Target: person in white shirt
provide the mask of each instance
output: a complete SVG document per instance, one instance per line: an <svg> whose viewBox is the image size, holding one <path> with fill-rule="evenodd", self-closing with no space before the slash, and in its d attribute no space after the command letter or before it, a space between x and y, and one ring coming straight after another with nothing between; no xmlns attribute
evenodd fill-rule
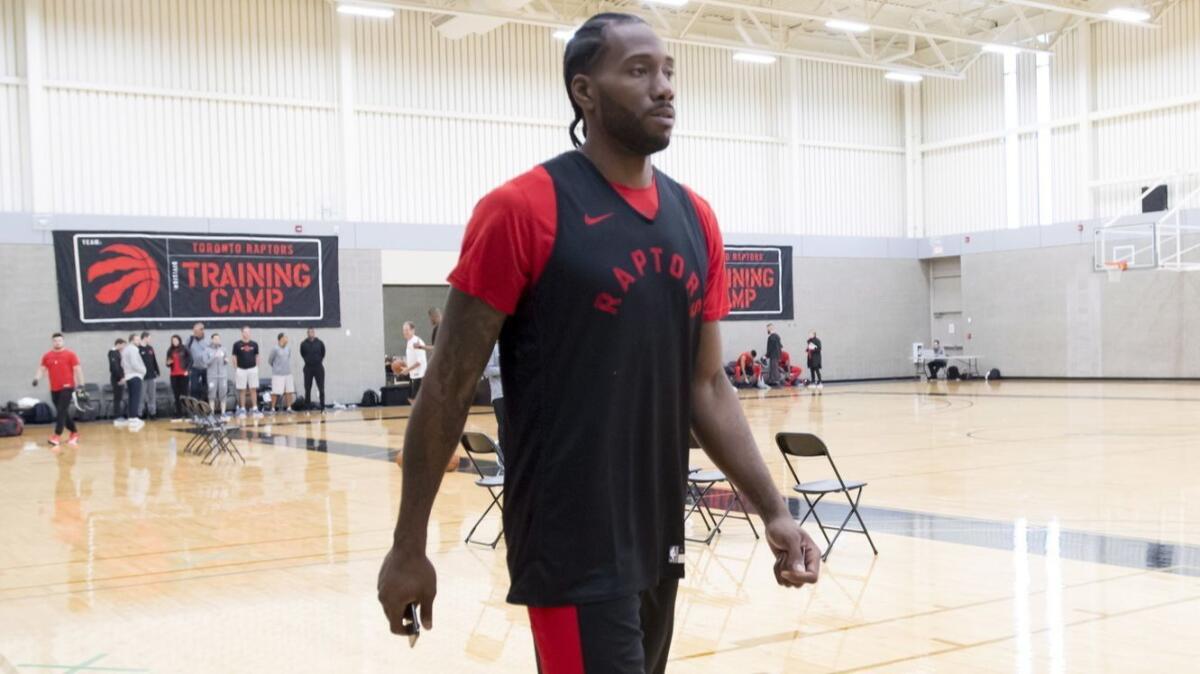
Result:
<svg viewBox="0 0 1200 674"><path fill-rule="evenodd" d="M411 380L410 401L415 401L419 392L421 381L425 375L427 360L424 342L416 334L415 324L407 320L403 325L403 335L406 341L406 352L404 362L398 374L407 374Z"/></svg>

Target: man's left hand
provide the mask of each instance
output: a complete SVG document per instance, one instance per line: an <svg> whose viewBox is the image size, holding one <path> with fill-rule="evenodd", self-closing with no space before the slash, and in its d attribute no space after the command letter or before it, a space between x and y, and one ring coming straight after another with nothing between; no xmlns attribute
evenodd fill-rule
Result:
<svg viewBox="0 0 1200 674"><path fill-rule="evenodd" d="M821 554L816 542L788 515L777 517L766 524L766 535L767 541L775 556L774 573L778 584L787 587L799 587L818 582L821 560Z"/></svg>

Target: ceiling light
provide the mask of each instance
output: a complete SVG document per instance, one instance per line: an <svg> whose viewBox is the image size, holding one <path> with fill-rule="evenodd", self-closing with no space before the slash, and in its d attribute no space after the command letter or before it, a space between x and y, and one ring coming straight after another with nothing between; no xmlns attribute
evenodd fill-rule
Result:
<svg viewBox="0 0 1200 674"><path fill-rule="evenodd" d="M553 37L558 40L565 41L563 42L570 41L574 37L575 31L574 29L561 29L553 32Z"/></svg>
<svg viewBox="0 0 1200 674"><path fill-rule="evenodd" d="M687 4L688 0L644 0L644 2L648 2L654 4L658 4L670 6L675 7L681 7Z"/></svg>
<svg viewBox="0 0 1200 674"><path fill-rule="evenodd" d="M863 33L870 30L870 26L866 24L858 22L840 19L832 19L825 22L825 26L830 29L855 33Z"/></svg>
<svg viewBox="0 0 1200 674"><path fill-rule="evenodd" d="M733 54L733 60L742 62L760 64L772 64L776 62L777 58L772 55L752 52L738 51Z"/></svg>
<svg viewBox="0 0 1200 674"><path fill-rule="evenodd" d="M982 46L982 51L990 53L1003 54L1017 54L1021 52L1021 48L1011 45L989 43Z"/></svg>
<svg viewBox="0 0 1200 674"><path fill-rule="evenodd" d="M393 17L395 13L393 9L383 7L343 4L337 5L337 12L341 14L372 18L389 19Z"/></svg>
<svg viewBox="0 0 1200 674"><path fill-rule="evenodd" d="M1106 14L1110 18L1119 21L1130 23L1142 23L1148 21L1152 16L1142 8L1118 7L1110 9Z"/></svg>
<svg viewBox="0 0 1200 674"><path fill-rule="evenodd" d="M913 73L894 71L889 71L883 76L888 80L907 83L917 83L923 81L923 76Z"/></svg>

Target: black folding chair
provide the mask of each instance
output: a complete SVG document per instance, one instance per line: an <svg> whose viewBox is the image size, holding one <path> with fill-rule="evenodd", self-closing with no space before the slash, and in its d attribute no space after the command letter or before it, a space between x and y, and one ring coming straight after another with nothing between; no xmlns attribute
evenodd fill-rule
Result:
<svg viewBox="0 0 1200 674"><path fill-rule="evenodd" d="M191 431L192 436L183 449L184 454L199 454L209 446L206 428L200 417L197 405L199 401L188 396L183 396L180 400L180 415L192 425Z"/></svg>
<svg viewBox="0 0 1200 674"><path fill-rule="evenodd" d="M836 467L826 446L820 438L812 434L780 432L776 436L776 442L786 464L796 483L792 489L803 496L808 508L800 522L801 526L812 515L828 545L821 559L827 559L842 532L860 533L865 535L875 555L878 551L858 510L863 488L868 484L862 481L845 481ZM827 494L844 493L851 509L839 527L824 526L816 512L816 506ZM824 456L833 470L836 480L827 479L804 483L800 479L789 457L810 458ZM861 529L847 529L851 516L859 521ZM826 530L836 530L834 537L830 539Z"/></svg>
<svg viewBox="0 0 1200 674"><path fill-rule="evenodd" d="M240 460L244 465L245 461L230 435L232 428L226 424L225 419L213 413L211 405L205 401L193 400L192 404L198 416L199 432L204 439L207 448L200 461L206 465L211 465L223 454L229 455L234 461Z"/></svg>
<svg viewBox="0 0 1200 674"><path fill-rule="evenodd" d="M493 508L497 508L503 514L502 500L504 484L504 478L499 469L491 475L485 474L475 456L493 454L498 458L502 457L500 449L492 439L483 433L473 432L465 432L461 438L461 444L479 477L474 483L478 486L486 488L491 497L491 502L472 527L464 543L473 543L479 545L485 545L494 549L503 534L503 523L496 536L490 543L483 541L473 540L473 536L476 530Z"/></svg>
<svg viewBox="0 0 1200 674"><path fill-rule="evenodd" d="M684 519L685 523L695 512L699 514L708 532L707 536L703 538L684 537L689 541L710 544L713 538L721 532L720 527L727 518L742 519L748 523L755 538L759 538L756 528L736 488L719 469L707 470L689 467L687 482L688 499L691 503ZM725 500L725 508L719 519L706 499L715 486L723 483L728 485L732 495ZM690 436L690 449L701 449L700 443L693 432ZM738 505L740 514L733 514L734 505Z"/></svg>

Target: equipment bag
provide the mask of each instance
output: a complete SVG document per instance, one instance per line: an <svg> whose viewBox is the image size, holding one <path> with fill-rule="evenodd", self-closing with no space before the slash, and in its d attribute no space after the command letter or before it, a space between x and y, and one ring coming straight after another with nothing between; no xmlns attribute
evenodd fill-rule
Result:
<svg viewBox="0 0 1200 674"><path fill-rule="evenodd" d="M960 379L960 369L956 366L951 366L947 368L947 380L956 380Z"/></svg>
<svg viewBox="0 0 1200 674"><path fill-rule="evenodd" d="M988 381L998 380L1001 379L1001 371L997 368L992 368L987 374L984 378Z"/></svg>
<svg viewBox="0 0 1200 674"><path fill-rule="evenodd" d="M22 419L18 414L12 413L0 413L0 437L12 437L19 436L23 433L24 423Z"/></svg>
<svg viewBox="0 0 1200 674"><path fill-rule="evenodd" d="M372 407L380 405L380 401L378 392L372 389L364 390L360 404L361 407Z"/></svg>

